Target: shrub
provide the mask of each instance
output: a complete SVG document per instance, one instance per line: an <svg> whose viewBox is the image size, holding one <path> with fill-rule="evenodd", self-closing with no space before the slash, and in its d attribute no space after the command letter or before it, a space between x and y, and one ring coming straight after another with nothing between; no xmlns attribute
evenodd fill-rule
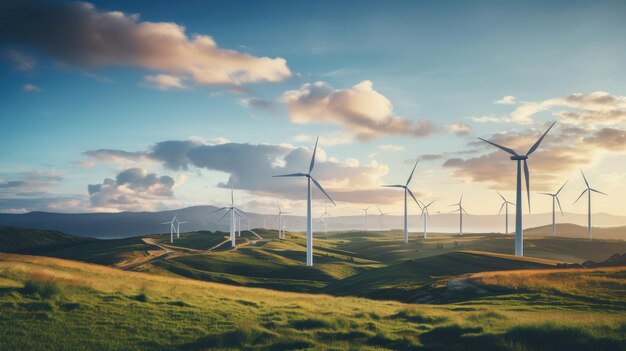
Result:
<svg viewBox="0 0 626 351"><path fill-rule="evenodd" d="M33 280L32 279L26 281L22 290L26 294L32 295L37 294L42 298L46 299L54 296L58 294L61 290L59 286L55 282L51 281Z"/></svg>

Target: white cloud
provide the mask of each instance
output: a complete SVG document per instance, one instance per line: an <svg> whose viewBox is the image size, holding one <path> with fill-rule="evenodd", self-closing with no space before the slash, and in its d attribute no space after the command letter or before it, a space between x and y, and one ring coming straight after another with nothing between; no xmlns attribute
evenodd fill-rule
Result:
<svg viewBox="0 0 626 351"><path fill-rule="evenodd" d="M470 133L471 131L471 127L467 124L461 121L457 121L447 126L446 127L449 133L456 135L466 135Z"/></svg>
<svg viewBox="0 0 626 351"><path fill-rule="evenodd" d="M37 86L33 84L27 83L22 86L22 90L23 90L27 92L41 92L41 89Z"/></svg>
<svg viewBox="0 0 626 351"><path fill-rule="evenodd" d="M379 149L384 151L393 152L397 152L405 150L404 146L391 144L383 144L378 146Z"/></svg>
<svg viewBox="0 0 626 351"><path fill-rule="evenodd" d="M514 96L508 95L509 96L505 96L500 99L496 101L494 101L495 104L508 105L514 104L516 103L516 99Z"/></svg>
<svg viewBox="0 0 626 351"><path fill-rule="evenodd" d="M5 50L5 57L13 63L15 69L26 72L34 71L36 67L36 59L32 56L20 51L16 50Z"/></svg>
<svg viewBox="0 0 626 351"><path fill-rule="evenodd" d="M162 90L185 90L189 88L183 84L181 77L174 76L166 74L158 74L156 75L148 75L144 77L144 81L146 85L155 89Z"/></svg>

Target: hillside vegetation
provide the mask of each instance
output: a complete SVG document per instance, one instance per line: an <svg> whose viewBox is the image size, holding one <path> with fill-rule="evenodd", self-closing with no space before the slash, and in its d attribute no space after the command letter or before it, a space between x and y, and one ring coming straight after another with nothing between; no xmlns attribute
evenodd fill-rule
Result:
<svg viewBox="0 0 626 351"><path fill-rule="evenodd" d="M73 261L44 257L0 254L0 350L38 349L55 350L174 350L178 349L199 350L237 349L258 350L401 350L419 349L424 350L620 350L626 348L626 321L623 304L618 304L613 311L595 307L594 302L582 300L579 304L569 304L567 298L544 296L545 283L560 286L563 278L543 279L541 290L527 285L524 290L469 303L440 305L411 305L395 302L301 294L233 286L127 271ZM575 276L617 279L620 285L602 285L602 291L622 288L626 267L609 270L578 270ZM563 300L561 305L545 304L546 299ZM619 297L619 290L607 294Z"/></svg>
<svg viewBox="0 0 626 351"><path fill-rule="evenodd" d="M95 239L74 236L64 233L58 231L23 228L4 226L0 226L0 252L40 252L50 250L55 248L72 246L76 244L94 241Z"/></svg>

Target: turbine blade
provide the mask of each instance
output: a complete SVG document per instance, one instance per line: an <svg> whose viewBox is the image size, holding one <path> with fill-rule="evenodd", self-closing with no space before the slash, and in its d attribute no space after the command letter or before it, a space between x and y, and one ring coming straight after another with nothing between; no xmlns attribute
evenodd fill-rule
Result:
<svg viewBox="0 0 626 351"><path fill-rule="evenodd" d="M435 202L437 200L432 200L429 204L425 206L427 208Z"/></svg>
<svg viewBox="0 0 626 351"><path fill-rule="evenodd" d="M309 170L309 174L311 173L314 167L315 160L316 154L317 144L318 146L319 134L316 139L316 141L313 154L312 157Z"/></svg>
<svg viewBox="0 0 626 351"><path fill-rule="evenodd" d="M159 223L163 225L164 224L169 224L172 222L162 222L164 223Z"/></svg>
<svg viewBox="0 0 626 351"><path fill-rule="evenodd" d="M454 210L448 213L453 213L461 210L459 209L455 209L457 210Z"/></svg>
<svg viewBox="0 0 626 351"><path fill-rule="evenodd" d="M558 206L563 217L563 214L564 216L562 209L559 199L557 196L555 196Z"/></svg>
<svg viewBox="0 0 626 351"><path fill-rule="evenodd" d="M511 149L497 144L489 141L482 138L478 138L481 140L498 148L510 154L515 156L519 156L515 151Z"/></svg>
<svg viewBox="0 0 626 351"><path fill-rule="evenodd" d="M582 170L581 168L581 173L585 182L585 183L588 189L589 188L590 188L589 184L585 176L583 171Z"/></svg>
<svg viewBox="0 0 626 351"><path fill-rule="evenodd" d="M534 152L538 147L544 138L553 126L555 125L556 121L550 125L550 126L544 133L535 143L529 150L526 155L527 156L528 156Z"/></svg>
<svg viewBox="0 0 626 351"><path fill-rule="evenodd" d="M555 194L548 193L542 192L538 193L541 194L551 196L555 196Z"/></svg>
<svg viewBox="0 0 626 351"><path fill-rule="evenodd" d="M379 207L378 205L377 208L380 214L382 214L382 212Z"/></svg>
<svg viewBox="0 0 626 351"><path fill-rule="evenodd" d="M527 163L527 161L525 158L524 163L524 171L526 184L528 203L529 209L529 213L531 212L530 199L530 192L529 188L530 186L529 181L530 183L529 176L529 171Z"/></svg>
<svg viewBox="0 0 626 351"><path fill-rule="evenodd" d="M406 186L402 185L383 185L380 187L392 187L403 188Z"/></svg>
<svg viewBox="0 0 626 351"><path fill-rule="evenodd" d="M588 190L592 190L591 191L605 195L609 196L608 195L608 194L605 193L594 189L589 188L591 189Z"/></svg>
<svg viewBox="0 0 626 351"><path fill-rule="evenodd" d="M503 200L504 201L506 202L507 200L496 190L497 193Z"/></svg>
<svg viewBox="0 0 626 351"><path fill-rule="evenodd" d="M581 194L576 200L573 204L575 204L589 189L585 189Z"/></svg>
<svg viewBox="0 0 626 351"><path fill-rule="evenodd" d="M568 182L568 180L567 180L556 193L555 195L558 195L560 192Z"/></svg>
<svg viewBox="0 0 626 351"><path fill-rule="evenodd" d="M243 217L249 218L249 216L243 211L237 208L233 208L236 214L238 214Z"/></svg>
<svg viewBox="0 0 626 351"><path fill-rule="evenodd" d="M503 202L500 209L498 213L499 216L500 214L506 203L507 202Z"/></svg>
<svg viewBox="0 0 626 351"><path fill-rule="evenodd" d="M215 213L223 210L229 208L227 207L224 207L217 209L208 213L209 214Z"/></svg>
<svg viewBox="0 0 626 351"><path fill-rule="evenodd" d="M411 173L406 183L406 186L408 186L411 180L414 173L416 167L419 161L419 159L417 159L415 164Z"/></svg>
<svg viewBox="0 0 626 351"><path fill-rule="evenodd" d="M469 213L467 213L467 211L463 208L460 209L466 214L469 215Z"/></svg>
<svg viewBox="0 0 626 351"><path fill-rule="evenodd" d="M328 194L316 180L312 177L310 177L311 180L322 192L333 204L333 205L337 206L336 205L332 199Z"/></svg>
<svg viewBox="0 0 626 351"><path fill-rule="evenodd" d="M462 202L463 197L463 193L462 192L459 203L460 205Z"/></svg>
<svg viewBox="0 0 626 351"><path fill-rule="evenodd" d="M416 198L412 192L409 188L406 188L411 197L412 197L420 209L422 209L423 208L420 203Z"/></svg>
<svg viewBox="0 0 626 351"><path fill-rule="evenodd" d="M278 175L272 176L275 177L300 177L307 176L307 174L301 173L291 173L293 174Z"/></svg>
<svg viewBox="0 0 626 351"><path fill-rule="evenodd" d="M219 222L221 222L230 212L231 211L233 210L231 209L227 211L218 221Z"/></svg>
<svg viewBox="0 0 626 351"><path fill-rule="evenodd" d="M234 206L234 192L232 182L231 185L231 206Z"/></svg>

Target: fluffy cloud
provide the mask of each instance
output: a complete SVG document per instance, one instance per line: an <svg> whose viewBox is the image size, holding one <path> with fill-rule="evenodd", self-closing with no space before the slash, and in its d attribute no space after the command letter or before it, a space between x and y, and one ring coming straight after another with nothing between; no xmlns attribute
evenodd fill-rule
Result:
<svg viewBox="0 0 626 351"><path fill-rule="evenodd" d="M509 96L505 96L500 99L496 101L494 101L495 104L506 105L516 104L516 99L514 96L508 95Z"/></svg>
<svg viewBox="0 0 626 351"><path fill-rule="evenodd" d="M153 209L156 205L160 205L163 200L171 199L173 196L173 189L175 185L174 179L168 176L158 176L143 169L137 168L132 168L123 171L118 174L115 179L106 178L101 184L88 184L88 190L91 206L101 210L138 210Z"/></svg>
<svg viewBox="0 0 626 351"><path fill-rule="evenodd" d="M275 106L273 101L266 100L252 97L253 98L243 98L239 100L239 105L249 108L256 109L264 111L274 111Z"/></svg>
<svg viewBox="0 0 626 351"><path fill-rule="evenodd" d="M21 89L27 92L41 92L41 90L38 86L31 84L24 84Z"/></svg>
<svg viewBox="0 0 626 351"><path fill-rule="evenodd" d="M47 211L66 212L77 211L83 209L83 199L79 196L70 196L55 194L51 193L63 179L57 171L34 171L32 172L4 173L0 173L0 211L4 213L22 213L30 211Z"/></svg>
<svg viewBox="0 0 626 351"><path fill-rule="evenodd" d="M461 121L457 121L447 126L446 127L449 133L456 135L466 135L470 133L471 131L471 127L467 124Z"/></svg>
<svg viewBox="0 0 626 351"><path fill-rule="evenodd" d="M23 1L4 1L0 7L0 41L37 48L64 64L85 68L118 65L131 65L180 77L186 77L200 84L238 85L247 83L280 81L290 77L291 73L283 58L257 57L232 50L220 48L211 36L196 34L188 37L183 26L168 22L142 22L137 14L126 14L116 11L100 11L91 4L82 2L68 3L27 0Z"/></svg>
<svg viewBox="0 0 626 351"><path fill-rule="evenodd" d="M384 151L393 152L397 152L402 151L405 149L404 147L400 145L388 144L382 144L384 145L379 145L378 148Z"/></svg>
<svg viewBox="0 0 626 351"><path fill-rule="evenodd" d="M359 83L348 89L338 90L323 82L309 83L305 84L298 89L283 93L281 100L286 104L290 118L293 122L302 124L315 123L331 123L341 125L348 131L356 134L359 139L368 140L384 134L397 135L427 136L433 132L435 128L434 123L428 120L421 120L415 123L407 119L394 115L392 104L388 98L373 89L373 83L367 80Z"/></svg>
<svg viewBox="0 0 626 351"><path fill-rule="evenodd" d="M104 150L88 151L87 155L100 159L125 155L133 160L144 158L159 162L168 169L177 170L195 168L223 172L229 175L228 182L218 183L218 187L229 188L232 184L235 188L246 190L258 195L267 195L296 200L302 200L305 189L302 179L273 178L274 175L307 171L312 154L311 148L300 148L289 145L255 144L237 143L210 144L197 140L171 140L157 143L144 152L128 152L117 150ZM318 148L314 175L336 201L390 203L396 200L388 195L390 189L379 189L383 178L389 171L388 167L373 160L363 165L353 159L342 161L327 156L323 148ZM321 194L314 193L317 198Z"/></svg>
<svg viewBox="0 0 626 351"><path fill-rule="evenodd" d="M160 90L183 90L187 89L183 82L181 77L174 76L165 74L159 74L155 75L149 75L144 78L144 82L148 86Z"/></svg>

